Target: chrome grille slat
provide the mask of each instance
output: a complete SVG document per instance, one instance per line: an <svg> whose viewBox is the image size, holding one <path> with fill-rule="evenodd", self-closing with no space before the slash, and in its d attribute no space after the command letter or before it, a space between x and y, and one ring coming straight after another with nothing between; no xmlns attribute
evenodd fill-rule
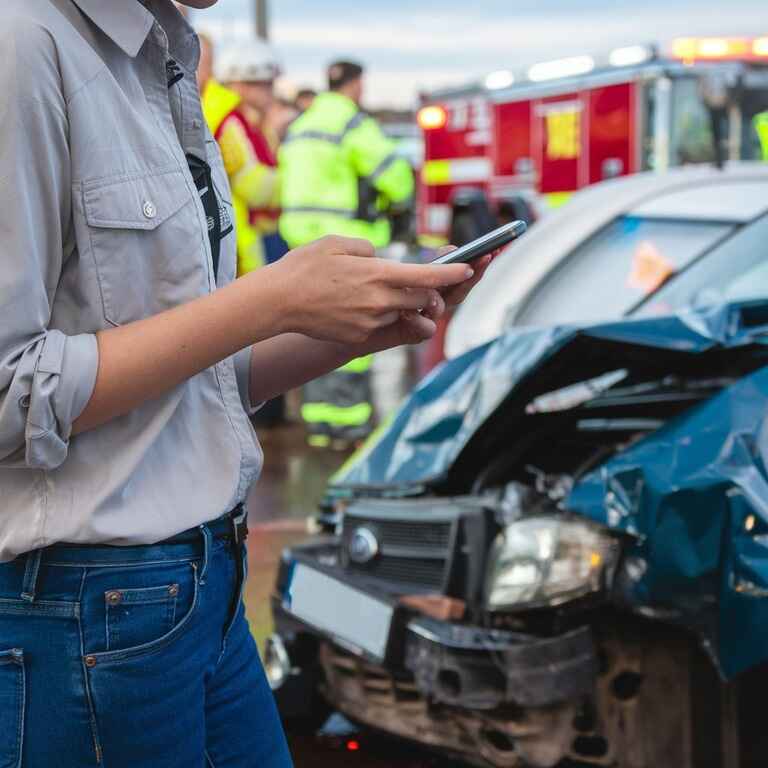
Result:
<svg viewBox="0 0 768 768"><path fill-rule="evenodd" d="M345 512L342 533L342 543L345 554L356 530L366 528L374 534L378 543L378 554L367 563L354 562L345 555L345 566L349 572L379 579L398 593L442 592L446 584L451 561L455 530L459 515L450 510L443 515L436 515L433 509L426 513L411 505L393 505L388 508L378 505L374 508L361 504L358 508L352 507Z"/></svg>

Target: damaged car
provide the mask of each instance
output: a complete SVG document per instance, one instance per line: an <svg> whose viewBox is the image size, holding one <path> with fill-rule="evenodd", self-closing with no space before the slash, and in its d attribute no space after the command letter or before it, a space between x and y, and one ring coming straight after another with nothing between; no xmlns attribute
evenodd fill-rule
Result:
<svg viewBox="0 0 768 768"><path fill-rule="evenodd" d="M768 741L761 725L768 658L768 300L755 300L652 317L579 327L517 330L444 364L418 387L393 420L331 483L320 516L327 533L284 552L273 600L276 633L268 643L265 664L286 716L323 701L359 724L409 739L478 766L616 766L638 768L756 767L768 765Z"/></svg>

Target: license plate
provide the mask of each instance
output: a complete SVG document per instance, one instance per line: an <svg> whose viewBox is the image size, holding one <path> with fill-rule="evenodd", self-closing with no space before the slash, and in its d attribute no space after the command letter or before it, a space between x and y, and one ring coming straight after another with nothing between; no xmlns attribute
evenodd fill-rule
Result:
<svg viewBox="0 0 768 768"><path fill-rule="evenodd" d="M355 650L362 650L382 661L385 657L394 613L393 606L362 591L343 583L335 578L301 563L296 563L284 599L284 608L297 618Z"/></svg>

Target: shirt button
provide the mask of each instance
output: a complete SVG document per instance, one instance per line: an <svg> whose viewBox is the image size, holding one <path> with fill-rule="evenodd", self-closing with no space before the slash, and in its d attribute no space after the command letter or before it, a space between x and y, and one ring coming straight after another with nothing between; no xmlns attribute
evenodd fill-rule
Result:
<svg viewBox="0 0 768 768"><path fill-rule="evenodd" d="M146 218L151 220L155 218L157 214L157 210L155 204L150 201L145 201L142 208L143 214Z"/></svg>

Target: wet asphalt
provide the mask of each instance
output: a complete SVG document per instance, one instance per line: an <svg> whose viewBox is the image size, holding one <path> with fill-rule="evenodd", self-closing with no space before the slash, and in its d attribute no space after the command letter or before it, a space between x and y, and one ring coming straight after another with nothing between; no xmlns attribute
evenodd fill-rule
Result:
<svg viewBox="0 0 768 768"><path fill-rule="evenodd" d="M250 626L260 645L271 630L269 599L281 550L307 537L307 520L313 513L330 476L347 459L347 454L305 447L301 426L293 425L258 431L266 455L263 473L249 500L249 578L246 587L245 598ZM338 718L329 723L325 731L312 734L288 734L296 768L462 768L454 763L448 764L431 755L420 753L412 746L390 741L369 733L347 732L345 723Z"/></svg>

